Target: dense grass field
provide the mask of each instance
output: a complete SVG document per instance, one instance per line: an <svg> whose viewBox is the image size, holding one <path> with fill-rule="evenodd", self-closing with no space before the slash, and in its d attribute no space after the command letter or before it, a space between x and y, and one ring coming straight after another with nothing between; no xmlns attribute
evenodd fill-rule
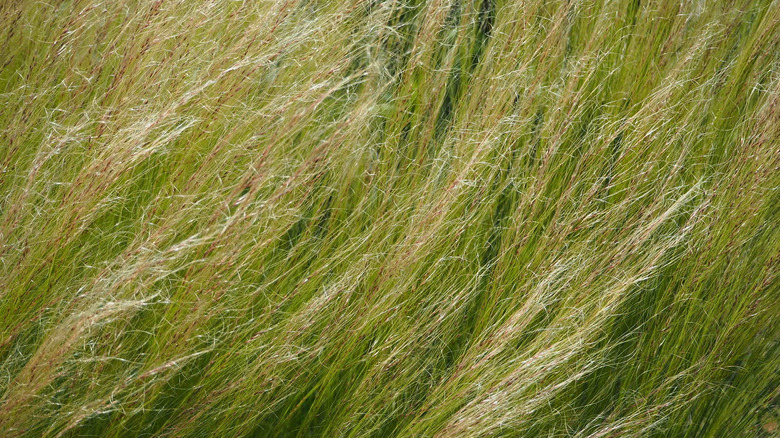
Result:
<svg viewBox="0 0 780 438"><path fill-rule="evenodd" d="M38 0L0 0L0 437L770 437L780 433L780 5L777 0Z"/></svg>

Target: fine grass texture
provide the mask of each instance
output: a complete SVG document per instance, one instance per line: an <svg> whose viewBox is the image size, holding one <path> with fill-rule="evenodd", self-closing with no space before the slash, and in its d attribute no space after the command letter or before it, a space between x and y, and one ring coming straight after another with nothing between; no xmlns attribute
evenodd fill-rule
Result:
<svg viewBox="0 0 780 438"><path fill-rule="evenodd" d="M780 3L776 0L568 0L260 0L1 0L0 5L0 437L776 437L780 412Z"/></svg>

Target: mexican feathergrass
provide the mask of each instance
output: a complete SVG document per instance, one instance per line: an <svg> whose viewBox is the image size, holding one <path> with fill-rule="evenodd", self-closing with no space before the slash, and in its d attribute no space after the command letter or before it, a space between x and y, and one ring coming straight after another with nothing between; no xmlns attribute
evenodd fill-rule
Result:
<svg viewBox="0 0 780 438"><path fill-rule="evenodd" d="M0 437L769 437L778 431L780 392L780 193L780 3L776 0L426 0L115 0L4 0L0 2Z"/></svg>

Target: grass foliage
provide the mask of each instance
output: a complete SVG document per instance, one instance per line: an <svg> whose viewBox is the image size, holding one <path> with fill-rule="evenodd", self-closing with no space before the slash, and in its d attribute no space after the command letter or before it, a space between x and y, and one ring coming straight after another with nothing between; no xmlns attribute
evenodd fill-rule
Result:
<svg viewBox="0 0 780 438"><path fill-rule="evenodd" d="M780 280L780 3L776 0L512 0L55 0L0 1L0 437L146 437L760 437L775 434L780 414Z"/></svg>

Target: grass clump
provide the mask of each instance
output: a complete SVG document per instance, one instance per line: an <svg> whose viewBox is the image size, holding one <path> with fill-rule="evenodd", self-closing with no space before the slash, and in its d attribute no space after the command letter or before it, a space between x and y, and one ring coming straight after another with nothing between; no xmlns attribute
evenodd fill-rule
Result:
<svg viewBox="0 0 780 438"><path fill-rule="evenodd" d="M25 0L0 4L0 437L66 436L407 437L769 437L778 424L780 201L780 3L766 0L692 1L389 0L385 1Z"/></svg>

